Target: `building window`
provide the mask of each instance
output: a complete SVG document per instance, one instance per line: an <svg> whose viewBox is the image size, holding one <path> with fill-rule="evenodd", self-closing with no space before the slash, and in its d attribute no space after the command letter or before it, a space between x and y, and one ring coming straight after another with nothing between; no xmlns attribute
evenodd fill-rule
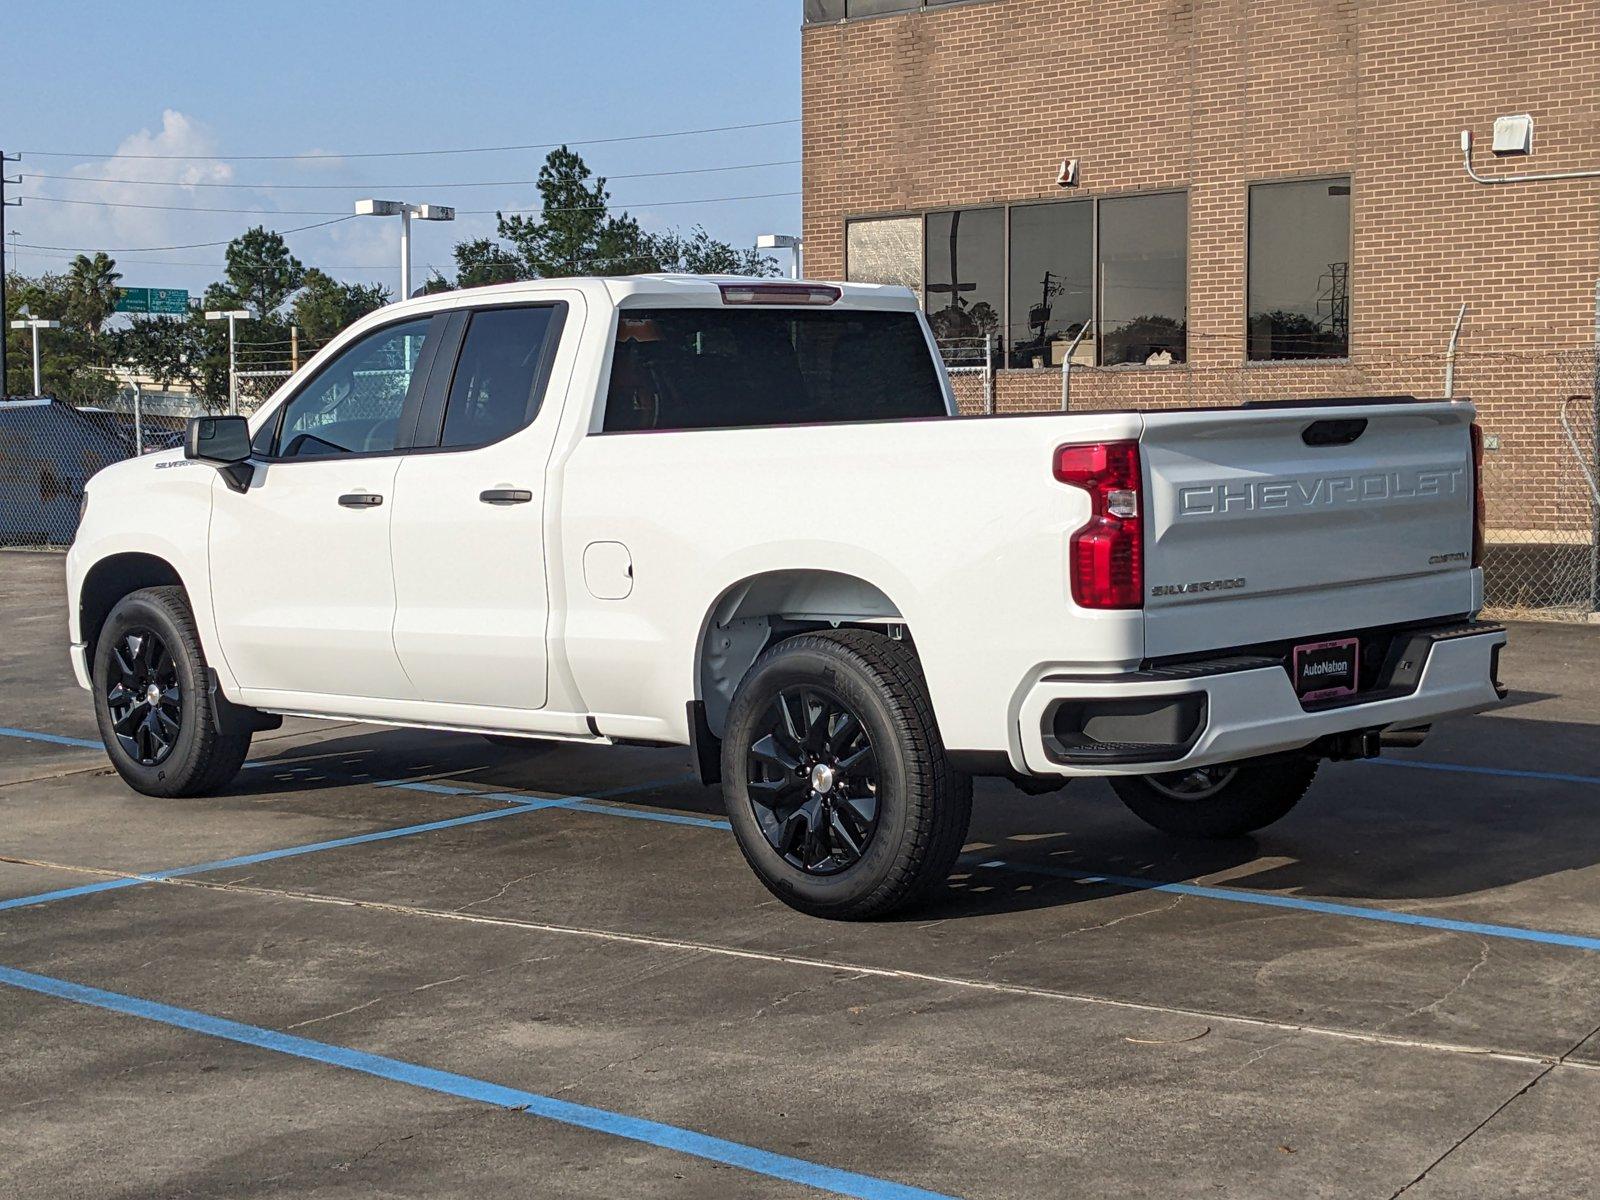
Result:
<svg viewBox="0 0 1600 1200"><path fill-rule="evenodd" d="M920 302L922 298L923 276L923 219L919 216L852 221L846 228L846 279L852 282L896 284L910 288Z"/></svg>
<svg viewBox="0 0 1600 1200"><path fill-rule="evenodd" d="M1006 365L1019 368L1060 366L1071 343L1092 316L1094 260L1094 201L1022 205L1011 209L1009 308ZM1078 355L1093 358L1093 342L1081 342Z"/></svg>
<svg viewBox="0 0 1600 1200"><path fill-rule="evenodd" d="M832 23L844 20L915 11L958 3L972 2L970 0L803 0L803 19L806 24Z"/></svg>
<svg viewBox="0 0 1600 1200"><path fill-rule="evenodd" d="M956 359L971 357L982 360L985 336L1000 334L1004 309L1005 233L1005 209L991 208L929 214L926 219L924 303L933 332L942 343L949 343Z"/></svg>
<svg viewBox="0 0 1600 1200"><path fill-rule="evenodd" d="M1097 331L1102 365L1133 363L1160 365L1186 361L1187 239L1187 196L1183 192L1108 198L1099 203L1099 315Z"/></svg>
<svg viewBox="0 0 1600 1200"><path fill-rule="evenodd" d="M1248 312L1248 359L1263 360L1347 357L1349 350L1350 181L1349 177L1253 185L1249 191Z"/></svg>

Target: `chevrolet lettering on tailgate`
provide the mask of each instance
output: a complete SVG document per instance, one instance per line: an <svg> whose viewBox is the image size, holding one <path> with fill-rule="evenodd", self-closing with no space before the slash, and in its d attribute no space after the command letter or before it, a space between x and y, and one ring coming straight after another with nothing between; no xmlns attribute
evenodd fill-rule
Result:
<svg viewBox="0 0 1600 1200"><path fill-rule="evenodd" d="M1325 475L1288 479L1248 480L1183 487L1179 493L1179 516L1197 516L1238 512L1305 509L1357 503L1459 495L1465 487L1464 469L1456 465L1370 473Z"/></svg>

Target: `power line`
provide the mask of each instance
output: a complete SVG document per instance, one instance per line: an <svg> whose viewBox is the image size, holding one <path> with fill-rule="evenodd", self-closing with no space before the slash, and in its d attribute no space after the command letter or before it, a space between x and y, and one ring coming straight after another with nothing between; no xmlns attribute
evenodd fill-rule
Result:
<svg viewBox="0 0 1600 1200"><path fill-rule="evenodd" d="M23 173L23 178L71 182L144 186L253 190L309 190L314 191L391 190L535 186L539 179L410 183L249 183L198 181L194 182L36 173ZM597 176L604 181L714 173L797 165L803 160L793 159L733 165Z"/></svg>
<svg viewBox="0 0 1600 1200"><path fill-rule="evenodd" d="M22 199L40 202L178 212L198 212L263 215L267 216L302 215L332 216L343 215L342 210L295 210L147 204L132 202L85 200L25 194ZM701 203L713 203L801 195L798 191L707 198L702 200L679 200L639 203L621 202L603 206L571 206L547 209L538 206L485 209L456 209L458 215L493 215L501 213L567 212L584 211L611 211L630 208L646 208Z"/></svg>
<svg viewBox="0 0 1600 1200"><path fill-rule="evenodd" d="M187 267L217 270L225 265L220 262L210 262L146 259L136 259L120 264L124 266L153 266ZM370 272L392 270L393 264L390 260L381 263L365 264L333 264L317 263L318 268L328 271ZM64 260L69 261L85 250L72 253L56 253L26 249L19 249L14 252L18 256ZM8 245L8 259L12 253Z"/></svg>
<svg viewBox="0 0 1600 1200"><path fill-rule="evenodd" d="M28 201L89 206L169 211L273 215L312 215L323 216L344 215L341 210L295 210L152 204L82 199L25 194L21 198Z"/></svg>
<svg viewBox="0 0 1600 1200"><path fill-rule="evenodd" d="M225 239L216 241L151 247L124 248L52 246L17 242L19 247L35 250L78 252L82 253L101 252L112 254L153 252L229 245L235 239ZM336 224L346 220L354 219L354 213L338 218L275 232L285 235Z"/></svg>
<svg viewBox="0 0 1600 1200"><path fill-rule="evenodd" d="M799 191L780 192L639 203L587 206L574 206L544 209L457 210L459 215L487 215L499 212L537 212L544 213L609 211L734 202L758 199L793 197L801 195ZM141 253L228 245L233 238L214 241L155 247L123 248L72 247L17 243L19 247L32 250L92 252L103 248L105 253ZM277 232L288 234L335 224L353 218L354 213L332 219ZM277 215L269 210L261 210L268 215Z"/></svg>
<svg viewBox="0 0 1600 1200"><path fill-rule="evenodd" d="M614 137L577 139L545 143L379 152L279 154L265 155L212 155L96 153L83 153L31 150L23 153L41 157L183 161L296 161L418 157L554 149L563 146L613 144L674 138L724 132L769 128L799 124L799 117L777 120Z"/></svg>

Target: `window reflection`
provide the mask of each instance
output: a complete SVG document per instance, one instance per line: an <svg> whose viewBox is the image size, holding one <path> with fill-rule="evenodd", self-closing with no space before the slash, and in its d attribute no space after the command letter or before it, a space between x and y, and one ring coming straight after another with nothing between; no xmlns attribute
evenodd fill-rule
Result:
<svg viewBox="0 0 1600 1200"><path fill-rule="evenodd" d="M1348 177L1255 185L1250 188L1248 298L1248 357L1253 360L1348 356L1349 312L1350 181Z"/></svg>
<svg viewBox="0 0 1600 1200"><path fill-rule="evenodd" d="M1101 364L1141 363L1156 365L1186 361L1187 241L1187 197L1183 192L1109 198L1101 201L1099 245L1100 301L1099 337Z"/></svg>
<svg viewBox="0 0 1600 1200"><path fill-rule="evenodd" d="M1018 206L1011 209L1009 318L1007 342L1011 348L1006 362L1013 367L1060 367L1070 344L1093 314L1093 201ZM1092 356L1092 343L1085 341L1077 353L1086 358Z"/></svg>
<svg viewBox="0 0 1600 1200"><path fill-rule="evenodd" d="M933 332L941 342L952 343L956 349L970 348L971 353L959 356L982 359L984 337L1000 334L1004 304L1004 209L992 208L930 214L927 218L925 246L925 305Z"/></svg>

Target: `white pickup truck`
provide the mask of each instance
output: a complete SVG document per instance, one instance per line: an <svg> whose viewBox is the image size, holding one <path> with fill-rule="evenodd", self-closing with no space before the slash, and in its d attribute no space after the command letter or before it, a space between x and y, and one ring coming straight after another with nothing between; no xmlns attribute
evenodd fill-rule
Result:
<svg viewBox="0 0 1600 1200"><path fill-rule="evenodd" d="M243 763L252 734L294 714L567 742L689 745L706 783L719 781L740 847L767 888L803 912L860 919L909 903L945 879L966 837L974 775L1005 775L1030 792L1102 775L1141 818L1183 836L1237 836L1283 816L1307 789L1320 759L1376 755L1385 743L1414 743L1432 720L1493 705L1504 630L1474 620L1482 598L1473 409L1398 398L1204 409L959 418L927 324L904 288L660 276L522 283L408 300L368 316L341 334L252 417L195 418L184 449L118 463L93 477L68 567L72 659L116 769L139 792L184 797L223 788Z"/></svg>

